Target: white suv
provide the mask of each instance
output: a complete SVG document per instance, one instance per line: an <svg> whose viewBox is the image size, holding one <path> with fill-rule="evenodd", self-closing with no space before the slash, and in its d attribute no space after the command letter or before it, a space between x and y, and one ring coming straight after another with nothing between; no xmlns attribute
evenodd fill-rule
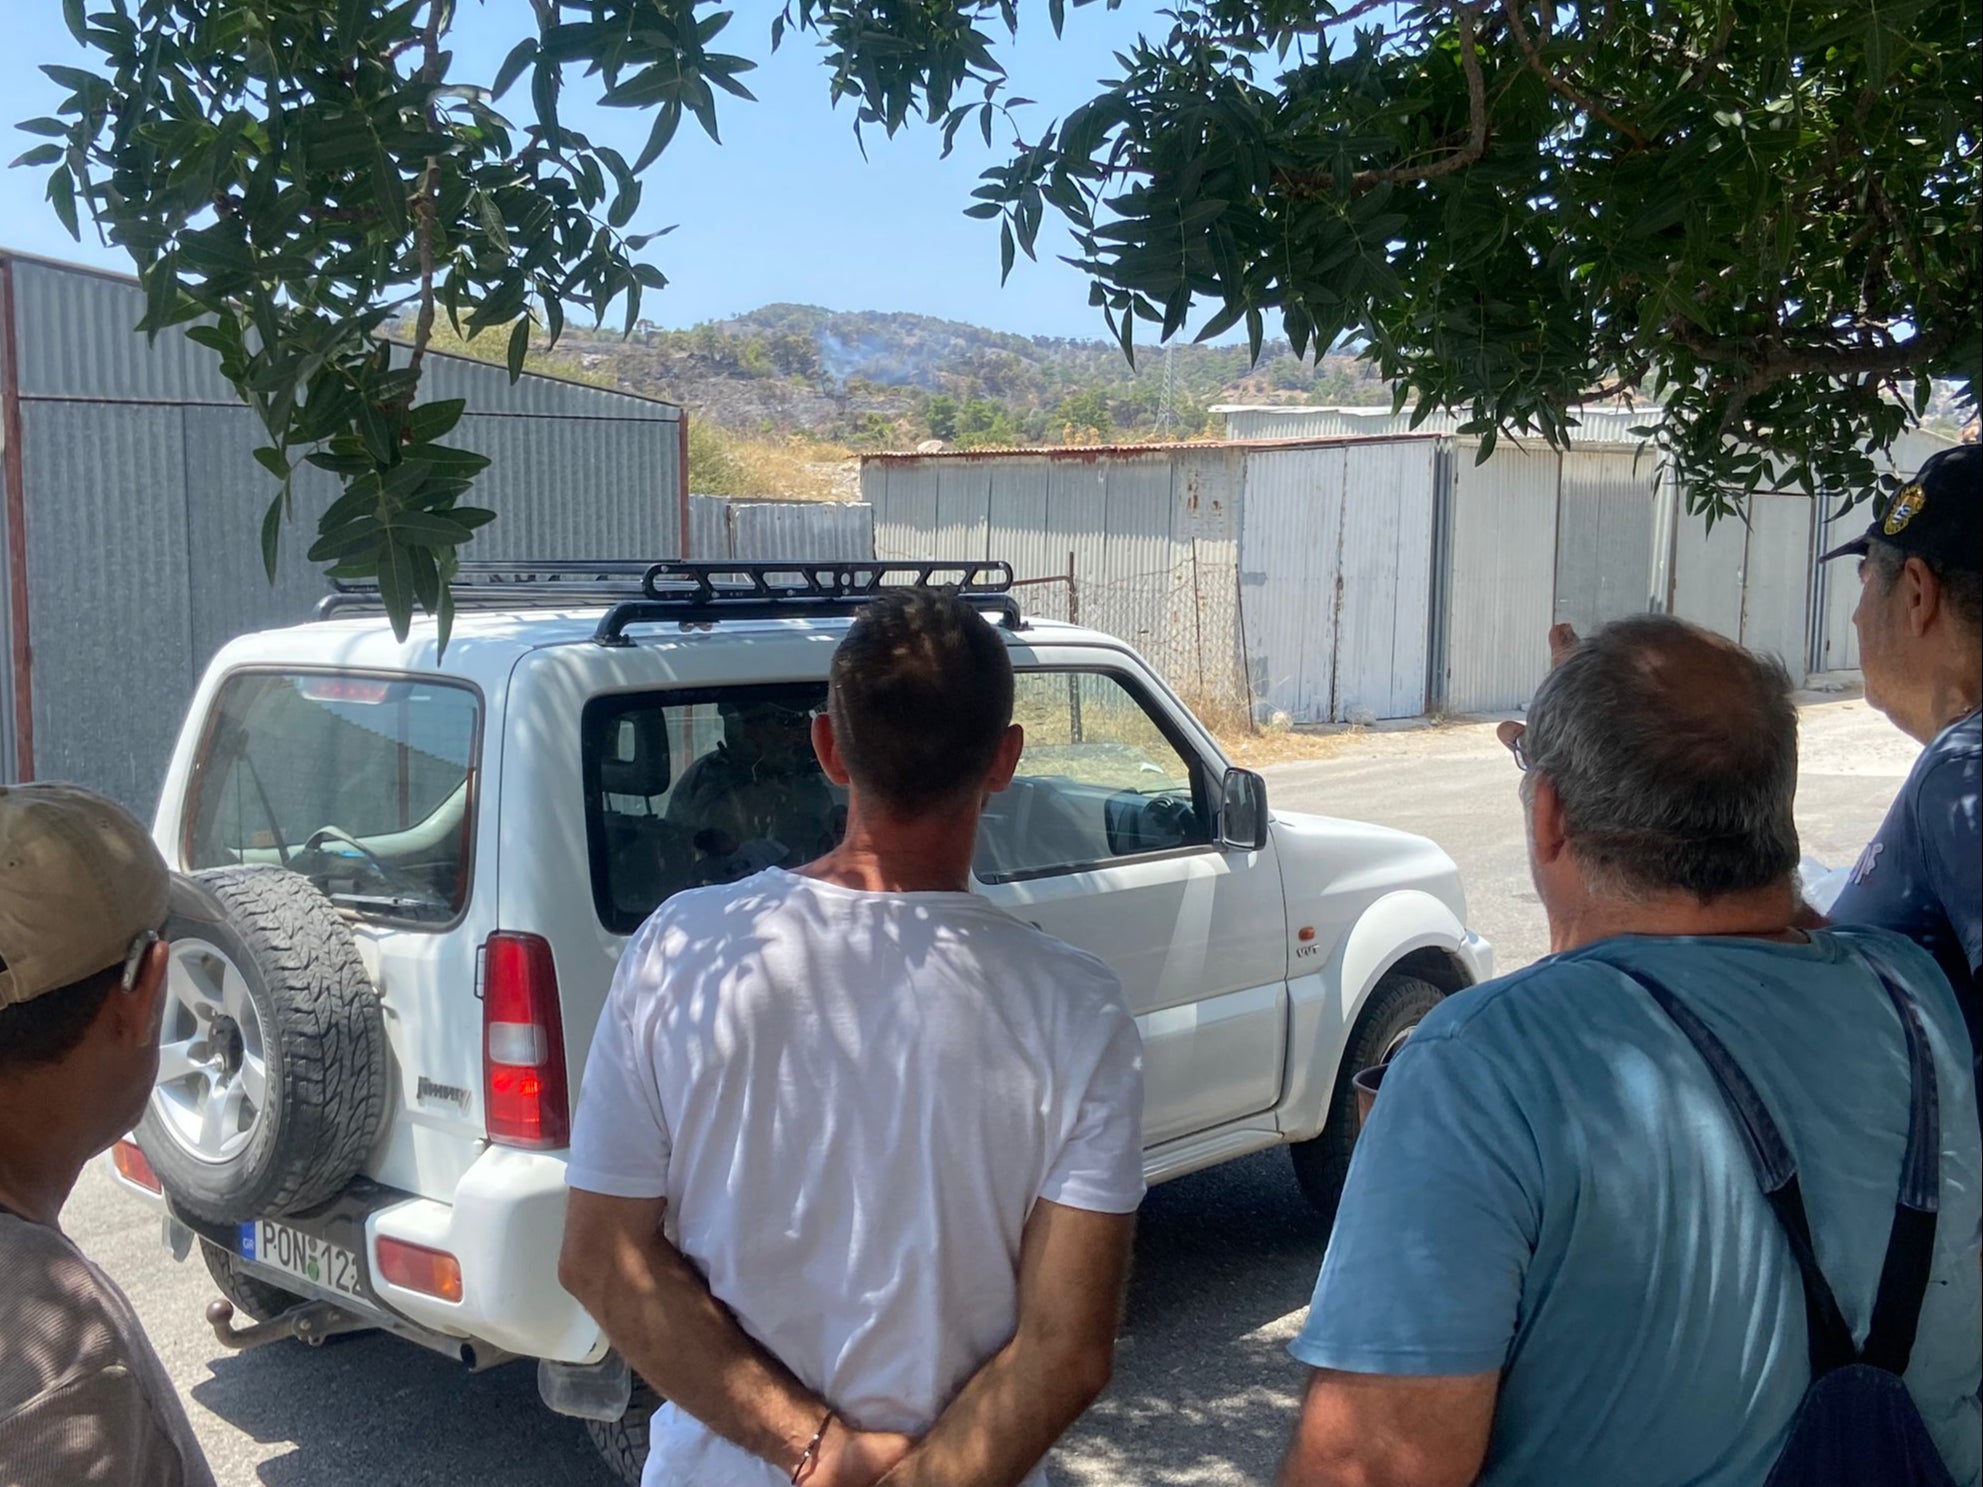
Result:
<svg viewBox="0 0 1983 1487"><path fill-rule="evenodd" d="M1014 783L984 815L975 889L1020 917L1105 959L1118 971L1146 1044L1146 1172L1156 1183L1273 1145L1287 1145L1309 1199L1332 1213L1358 1125L1352 1073L1387 1057L1441 995L1491 975L1491 950L1467 929L1455 864L1430 841L1351 821L1268 813L1261 778L1229 766L1214 739L1142 659L1112 636L1019 615L1003 564L595 565L562 573L476 568L462 576L459 616L444 650L430 621L402 643L361 593L337 595L319 622L240 638L216 656L191 706L164 786L154 834L170 863L205 882L226 922L174 935L159 1084L136 1139L112 1153L120 1178L167 1208L166 1238L182 1260L197 1246L230 1303L209 1312L227 1346L380 1327L479 1367L534 1358L549 1405L586 1419L613 1464L636 1481L652 1399L555 1279L572 1095L625 938L672 892L810 859L837 839L845 807L805 742L835 644L864 597L894 582L961 582L1007 639L1028 743Z"/></svg>

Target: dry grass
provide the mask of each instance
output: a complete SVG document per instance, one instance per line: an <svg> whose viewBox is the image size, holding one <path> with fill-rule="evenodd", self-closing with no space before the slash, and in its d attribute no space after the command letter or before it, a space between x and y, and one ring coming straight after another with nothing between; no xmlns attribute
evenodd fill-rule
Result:
<svg viewBox="0 0 1983 1487"><path fill-rule="evenodd" d="M1306 732L1285 727L1276 729L1258 726L1252 723L1250 702L1238 702L1228 697L1195 695L1187 689L1180 698L1210 731L1233 764L1248 768L1293 761L1329 758L1341 752L1346 740L1361 729Z"/></svg>
<svg viewBox="0 0 1983 1487"><path fill-rule="evenodd" d="M690 485L694 493L744 498L808 501L851 501L859 499L859 464L851 452L837 445L803 438L753 438L690 419Z"/></svg>
<svg viewBox="0 0 1983 1487"><path fill-rule="evenodd" d="M1265 765L1336 757L1356 738L1357 730L1321 733L1290 730L1253 733L1213 727L1214 735L1231 762L1243 768L1258 768Z"/></svg>

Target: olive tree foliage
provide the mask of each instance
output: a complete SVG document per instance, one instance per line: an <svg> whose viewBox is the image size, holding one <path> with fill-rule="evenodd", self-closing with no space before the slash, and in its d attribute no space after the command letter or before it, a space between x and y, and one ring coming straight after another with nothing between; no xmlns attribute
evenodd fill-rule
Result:
<svg viewBox="0 0 1983 1487"><path fill-rule="evenodd" d="M1875 479L1865 448L1887 446L1945 377L1971 395L1982 354L1978 159L1983 100L1977 0L1183 0L1155 12L1092 100L1051 121L1010 95L998 50L1021 23L1015 0L787 0L767 39L812 44L857 130L932 126L948 150L967 127L1011 143L966 210L997 225L1004 271L1035 250L1049 212L1069 227L1093 300L1122 345L1243 328L1256 350L1275 319L1299 351L1355 346L1419 413L1454 409L1487 448L1504 431L1565 440L1582 403L1630 392L1665 406L1650 435L1697 510L1724 515L1766 485L1863 493ZM70 27L101 67L46 69L70 93L22 162L50 166L49 199L73 233L84 217L133 256L149 297L144 329L191 325L268 431L258 457L279 483L262 530L272 569L298 460L328 468L345 482L309 553L338 576L375 576L402 632L415 606L447 618L454 555L491 513L462 502L483 459L446 443L461 404L419 400L423 350L439 313L466 334L504 334L515 376L537 323L554 340L570 307L637 318L643 293L667 282L640 254L641 176L689 116L715 139L719 94L749 101L747 56L720 50L731 12L678 0L501 0L525 29L495 77L462 78L447 45L457 0L63 0ZM632 161L560 121L570 91L650 116L644 149ZM380 329L411 311L412 346L385 344Z"/></svg>
<svg viewBox="0 0 1983 1487"><path fill-rule="evenodd" d="M1180 332L1201 305L1215 308L1205 336L1242 324L1257 351L1268 313L1277 314L1297 352L1350 339L1419 415L1456 410L1487 453L1501 430L1533 430L1561 443L1580 403L1629 392L1665 405L1654 437L1697 512L1727 514L1759 487L1868 493L1876 477L1866 446L1882 449L1928 404L1934 377L1953 379L1971 402L1982 350L1978 147L1983 111L1977 0L1493 0L1303 5L1284 0L1204 0L1179 6L1167 35L1138 41L1110 86L991 173L975 207L1030 250L1043 205L1069 221L1098 303L1129 351L1140 322L1160 340Z"/></svg>

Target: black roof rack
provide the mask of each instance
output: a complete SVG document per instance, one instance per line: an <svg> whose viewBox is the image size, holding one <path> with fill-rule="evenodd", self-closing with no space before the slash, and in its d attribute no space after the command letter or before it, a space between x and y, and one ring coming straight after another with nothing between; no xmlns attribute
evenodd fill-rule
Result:
<svg viewBox="0 0 1983 1487"><path fill-rule="evenodd" d="M852 614L875 598L897 588L948 586L1013 630L1024 624L1009 563L977 560L944 561L670 560L572 559L537 562L462 561L451 587L457 609L571 608L602 602L612 605L595 630L594 641L611 647L631 644L624 633L630 625L660 622L703 624L732 619ZM350 609L377 610L383 606L376 580L332 580L333 591L317 606L320 619Z"/></svg>
<svg viewBox="0 0 1983 1487"><path fill-rule="evenodd" d="M642 581L653 564L648 560L580 559L533 562L462 561L451 584L456 609L571 608L643 595ZM379 610L383 607L377 580L332 579L332 592L318 603L318 618L327 618L343 610Z"/></svg>
<svg viewBox="0 0 1983 1487"><path fill-rule="evenodd" d="M944 586L956 588L960 597L992 613L1009 628L1020 628L1024 618L1011 591L1013 576L1009 563L990 561L769 561L673 560L650 564L641 582L642 598L621 600L601 619L593 640L608 647L631 644L624 632L632 624L659 622L712 623L725 619L780 618L801 615L850 615L879 596L900 588Z"/></svg>

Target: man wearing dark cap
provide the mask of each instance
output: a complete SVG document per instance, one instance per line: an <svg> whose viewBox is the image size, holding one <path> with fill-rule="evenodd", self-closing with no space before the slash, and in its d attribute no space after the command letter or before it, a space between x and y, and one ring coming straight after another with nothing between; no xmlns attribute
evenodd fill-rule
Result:
<svg viewBox="0 0 1983 1487"><path fill-rule="evenodd" d="M1830 911L1834 922L1877 925L1904 934L1934 954L1958 992L1974 1045L1983 1049L1978 973L1983 960L1983 832L1979 832L1979 801L1983 793L1983 546L1983 449L1966 444L1936 454L1879 508L1866 533L1824 557L1859 556L1862 592L1854 617L1867 700L1926 747Z"/></svg>
<svg viewBox="0 0 1983 1487"><path fill-rule="evenodd" d="M205 917L196 890L173 879L143 827L118 805L75 786L32 784L0 787L0 1277L0 1482L9 1487L213 1487L213 1478L171 1385L128 1300L60 1231L59 1215L85 1164L137 1123L158 1070L159 1004L169 957L159 937L170 912Z"/></svg>

